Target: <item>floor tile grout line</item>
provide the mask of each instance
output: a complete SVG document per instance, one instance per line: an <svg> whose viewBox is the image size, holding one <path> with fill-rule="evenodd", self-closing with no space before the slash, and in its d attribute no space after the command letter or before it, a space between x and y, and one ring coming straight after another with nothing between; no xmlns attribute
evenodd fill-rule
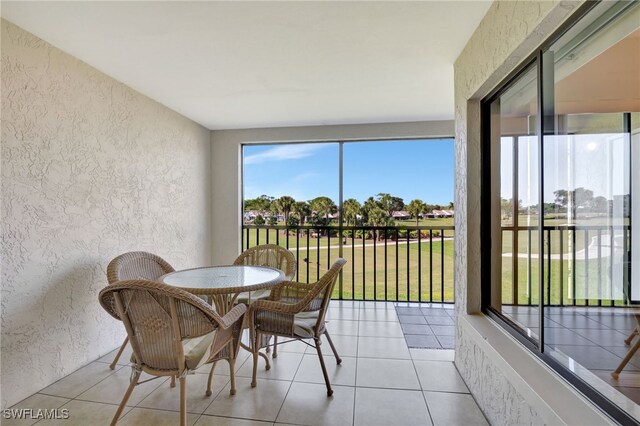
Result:
<svg viewBox="0 0 640 426"><path fill-rule="evenodd" d="M353 394L354 394L352 415L351 426L355 425L355 421L357 396L358 371L359 353L359 336L356 340L356 358L355 362L354 385L354 389ZM360 323L358 324L358 332L359 330Z"/></svg>
<svg viewBox="0 0 640 426"><path fill-rule="evenodd" d="M77 401L94 403L112 405L119 406L121 402L116 404L107 403L103 402L90 401L81 399L79 399L80 396L94 387L103 381L100 381L90 388L86 390L73 399L73 401ZM133 406L125 404L125 408L130 407L118 420L118 421L127 416L133 409L137 407L137 405L133 405ZM151 394L161 386L168 381L169 377L167 377L163 380L159 380L160 383L154 388L150 392L147 396ZM117 370L118 372L123 369L128 367L125 366ZM134 387L133 391L134 393L136 389ZM141 401L147 397L145 396ZM112 377L110 375L106 377ZM161 375L156 377L162 377ZM131 380L131 378L128 379Z"/></svg>
<svg viewBox="0 0 640 426"><path fill-rule="evenodd" d="M469 391L468 393L471 397L476 406L484 418L488 426L491 424L488 419L487 417L480 407L475 397L465 382L465 385ZM460 373L456 364L454 363L453 363L456 370L464 382L464 379Z"/></svg>
<svg viewBox="0 0 640 426"><path fill-rule="evenodd" d="M67 378L73 374L86 367L98 361L95 360L77 369L47 386L39 391L38 391L19 402L13 405L21 403L26 399L34 395L39 393L44 395L61 397L73 400L76 397L66 397L58 395L48 394L41 392L45 389ZM93 385L88 388L84 390L79 394L77 396L87 391L96 385L125 367L126 366L120 366L113 369L108 375L101 379Z"/></svg>
<svg viewBox="0 0 640 426"><path fill-rule="evenodd" d="M414 368L414 372L415 372L419 382L421 390L421 394L425 403L425 406L427 410L431 422L431 426L435 424L427 401L426 398L420 377L420 376L417 371L417 368L415 364L415 362L412 358L412 364Z"/></svg>
<svg viewBox="0 0 640 426"><path fill-rule="evenodd" d="M292 386L293 386L294 381L296 376L297 375L301 365L304 358L304 353L302 357L301 357L295 372L293 375L293 377L290 382L286 393L281 405L275 418L273 421L274 425L276 423L278 418L285 403Z"/></svg>

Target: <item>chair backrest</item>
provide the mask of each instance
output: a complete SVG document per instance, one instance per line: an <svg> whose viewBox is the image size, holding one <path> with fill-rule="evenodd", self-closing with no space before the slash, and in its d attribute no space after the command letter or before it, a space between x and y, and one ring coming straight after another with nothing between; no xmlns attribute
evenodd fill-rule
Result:
<svg viewBox="0 0 640 426"><path fill-rule="evenodd" d="M185 360L182 340L202 336L215 330L221 322L221 318L212 308L199 298L183 290L157 282L142 280L125 280L105 287L99 294L100 305L112 316L123 321L129 337L136 360L139 364L156 371L183 371L185 367Z"/></svg>
<svg viewBox="0 0 640 426"><path fill-rule="evenodd" d="M237 265L268 266L282 270L285 274L285 280L292 280L296 273L297 267L295 256L291 251L277 245L269 244L252 247L243 252L232 264Z"/></svg>
<svg viewBox="0 0 640 426"><path fill-rule="evenodd" d="M110 262L107 269L107 279L109 284L113 284L119 281L126 280L138 280L142 279L152 281L156 280L163 275L176 271L173 267L162 258L152 253L138 251L136 252L130 252L119 255Z"/></svg>
<svg viewBox="0 0 640 426"><path fill-rule="evenodd" d="M316 326L316 330L320 330L325 319L326 313L337 279L342 268L346 262L346 260L342 258L338 258L333 264L327 273L324 274L317 283L313 284L315 288L309 294L314 296L310 300L305 310L312 311L319 310L318 320Z"/></svg>

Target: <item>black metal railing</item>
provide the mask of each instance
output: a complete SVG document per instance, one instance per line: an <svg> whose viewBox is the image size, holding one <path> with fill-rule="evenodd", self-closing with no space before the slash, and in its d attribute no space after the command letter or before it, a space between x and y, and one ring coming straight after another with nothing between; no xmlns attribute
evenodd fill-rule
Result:
<svg viewBox="0 0 640 426"><path fill-rule="evenodd" d="M242 231L242 247L246 249L261 244L277 244L293 252L297 260L297 282L315 282L331 265L336 258L343 257L349 262L342 272L333 294L334 298L350 300L407 301L454 303L453 270L453 250L454 226L448 226L294 226L244 225Z"/></svg>
<svg viewBox="0 0 640 426"><path fill-rule="evenodd" d="M502 227L503 254L502 265L503 303L518 305L538 305L540 261L544 261L544 301L546 306L625 306L630 300L630 246L631 230L629 225L562 225L562 226L543 226L544 250L542 257L537 254L539 233L538 226Z"/></svg>

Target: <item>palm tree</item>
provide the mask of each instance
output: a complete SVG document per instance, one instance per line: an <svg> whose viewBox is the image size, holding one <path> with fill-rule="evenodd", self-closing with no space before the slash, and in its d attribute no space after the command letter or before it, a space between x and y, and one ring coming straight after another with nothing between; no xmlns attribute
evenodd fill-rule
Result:
<svg viewBox="0 0 640 426"><path fill-rule="evenodd" d="M311 209L315 211L318 216L324 216L328 225L329 219L329 215L337 211L337 207L333 201L329 197L321 196L314 199L309 202Z"/></svg>
<svg viewBox="0 0 640 426"><path fill-rule="evenodd" d="M343 209L344 219L349 226L351 224L356 225L357 218L361 211L362 205L355 199L351 198L344 201L343 205Z"/></svg>
<svg viewBox="0 0 640 426"><path fill-rule="evenodd" d="M418 199L414 199L408 204L407 209L408 213L415 217L416 221L416 226L420 225L419 224L419 218L420 214L424 213L426 209L426 205L423 201Z"/></svg>
<svg viewBox="0 0 640 426"><path fill-rule="evenodd" d="M292 208L293 213L298 217L301 226L305 224L305 219L311 214L311 210L307 202L301 201L299 202L295 202L295 203Z"/></svg>
<svg viewBox="0 0 640 426"><path fill-rule="evenodd" d="M395 223L392 217L390 217L386 211L381 208L376 206L369 211L368 220L368 224L371 226L393 226ZM378 230L374 230L373 233L374 239L380 239L381 234Z"/></svg>
<svg viewBox="0 0 640 426"><path fill-rule="evenodd" d="M296 202L294 198L285 195L276 200L277 207L283 215L285 224L288 223L289 216Z"/></svg>

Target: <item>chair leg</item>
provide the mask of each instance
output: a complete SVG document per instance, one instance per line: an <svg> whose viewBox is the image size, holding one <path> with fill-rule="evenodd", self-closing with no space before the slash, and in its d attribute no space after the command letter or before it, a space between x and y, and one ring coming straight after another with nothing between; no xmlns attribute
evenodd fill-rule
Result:
<svg viewBox="0 0 640 426"><path fill-rule="evenodd" d="M120 357L123 352L129 341L129 337L127 336L124 341L114 359L110 365L110 369L114 370L117 363Z"/></svg>
<svg viewBox="0 0 640 426"><path fill-rule="evenodd" d="M338 365L341 364L342 360L338 354L334 344L326 328L324 333L331 348L333 352L336 359L336 361Z"/></svg>
<svg viewBox="0 0 640 426"><path fill-rule="evenodd" d="M186 426L187 415L186 410L186 377L180 377L179 382L180 380L180 426Z"/></svg>
<svg viewBox="0 0 640 426"><path fill-rule="evenodd" d="M274 338L274 342L272 358L276 358L277 356L277 344L278 338L277 336L273 336Z"/></svg>
<svg viewBox="0 0 640 426"><path fill-rule="evenodd" d="M208 381L206 393L206 396L211 396L212 394L211 388L214 371L217 363L217 361L212 362L212 366L208 377Z"/></svg>
<svg viewBox="0 0 640 426"><path fill-rule="evenodd" d="M640 347L640 338L635 344L628 352L617 368L611 375L616 381L619 377L619 375L628 362L630 361L633 356Z"/></svg>
<svg viewBox="0 0 640 426"><path fill-rule="evenodd" d="M121 415L124 408L134 389L138 382L141 372L136 370L134 370L133 374L130 380L130 384L111 422L111 426L115 426Z"/></svg>
<svg viewBox="0 0 640 426"><path fill-rule="evenodd" d="M257 383L257 376L258 354L259 348L258 344L258 340L261 334L252 330L251 334L253 335L251 339L252 347L253 369L251 387L256 387Z"/></svg>
<svg viewBox="0 0 640 426"><path fill-rule="evenodd" d="M314 338L315 345L321 366L323 373L327 389L327 395L332 397L333 392L327 370L325 364L321 349L321 342L320 338Z"/></svg>
<svg viewBox="0 0 640 426"><path fill-rule="evenodd" d="M624 341L625 345L630 345L634 337L638 335L638 331L637 329L633 331L632 331L628 337Z"/></svg>
<svg viewBox="0 0 640 426"><path fill-rule="evenodd" d="M230 343L229 353L230 353L229 359L228 359L230 371L230 395L235 395L236 393L235 374L235 354L233 350L233 343Z"/></svg>
<svg viewBox="0 0 640 426"><path fill-rule="evenodd" d="M170 387L173 388L176 386L176 378L175 376L171 376Z"/></svg>
<svg viewBox="0 0 640 426"><path fill-rule="evenodd" d="M258 351L258 355L262 357L265 361L265 368L266 370L270 370L271 366L270 363L269 358L265 353L259 352Z"/></svg>

